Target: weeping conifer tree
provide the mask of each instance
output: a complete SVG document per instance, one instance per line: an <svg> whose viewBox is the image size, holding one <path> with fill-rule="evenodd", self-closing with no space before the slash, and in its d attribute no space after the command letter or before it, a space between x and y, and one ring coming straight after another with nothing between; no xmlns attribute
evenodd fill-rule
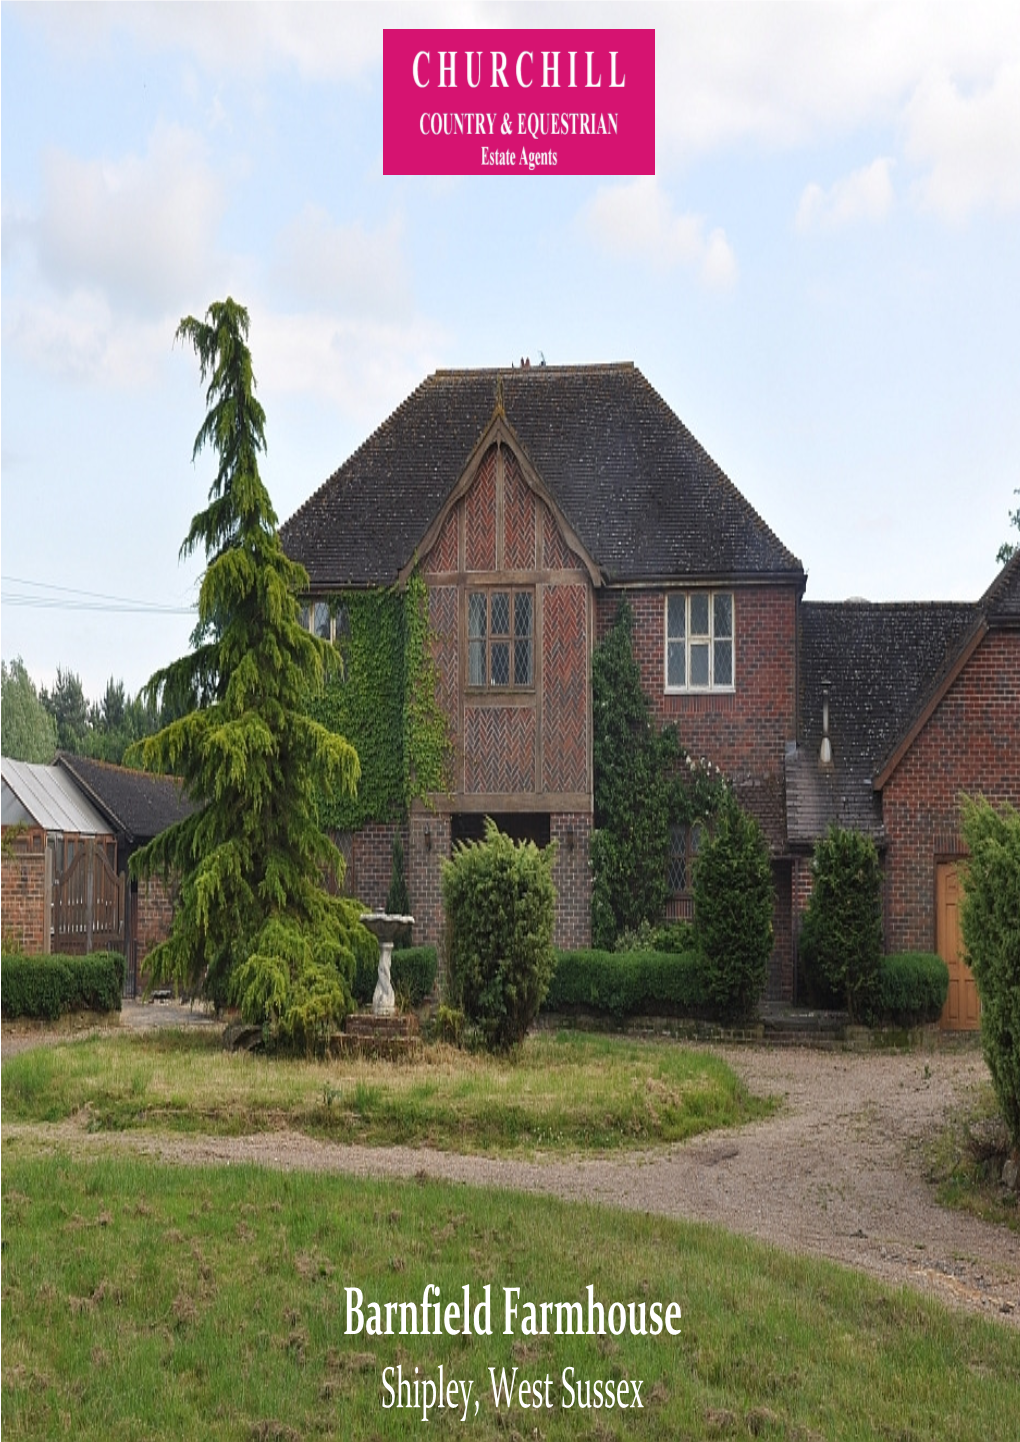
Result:
<svg viewBox="0 0 1020 1442"><path fill-rule="evenodd" d="M349 1009L355 950L375 945L358 923L356 904L327 894L321 882L329 868L342 875L342 859L317 823L316 788L353 795L361 768L352 745L309 718L306 709L337 657L301 623L298 595L308 584L307 572L284 555L271 500L259 474L258 456L265 451L265 413L255 398L246 309L230 299L210 305L204 320L186 317L176 336L194 347L207 390L208 412L194 444L193 459L209 446L219 458L207 508L195 516L180 553L186 557L202 546L208 562L201 584L192 652L153 675L147 689L151 702L190 696L194 708L136 747L147 770L178 774L199 810L158 837L133 858L136 875L162 874L178 883L179 893L171 934L148 958L156 978L204 990L216 1003L237 1002L247 1020L269 1024L283 1041L310 1047Z"/></svg>

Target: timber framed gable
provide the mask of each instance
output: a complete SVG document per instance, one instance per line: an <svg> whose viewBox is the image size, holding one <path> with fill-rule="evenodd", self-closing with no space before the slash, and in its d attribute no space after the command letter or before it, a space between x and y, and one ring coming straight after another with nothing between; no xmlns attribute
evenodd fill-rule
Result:
<svg viewBox="0 0 1020 1442"><path fill-rule="evenodd" d="M428 587L441 703L450 720L455 749L454 793L439 804L455 812L590 811L592 763L590 659L594 633L593 589L602 584L601 572L574 533L507 422L498 400L494 414L446 501L421 540L418 564Z"/></svg>

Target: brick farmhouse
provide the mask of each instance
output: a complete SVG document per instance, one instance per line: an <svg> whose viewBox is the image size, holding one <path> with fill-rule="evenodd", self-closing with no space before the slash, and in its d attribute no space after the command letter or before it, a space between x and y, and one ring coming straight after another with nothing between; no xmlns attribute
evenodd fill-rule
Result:
<svg viewBox="0 0 1020 1442"><path fill-rule="evenodd" d="M437 690L452 741L453 773L449 791L412 804L406 818L372 821L341 841L349 858L348 884L367 904L380 905L389 885L391 838L401 833L418 940L437 940L441 929L440 864L456 840L478 836L486 814L515 836L558 841L556 943L583 946L590 938L590 845L593 811L591 657L627 596L643 685L659 723L673 723L687 752L720 766L769 838L776 890L775 945L768 992L778 1000L797 996L797 918L808 896L812 845L832 820L871 832L884 858L887 948L938 950L951 962L953 1024L975 1024L973 991L958 956L959 793L1020 804L1020 555L974 604L834 604L805 601L806 571L632 364L437 372L423 383L281 529L284 546L309 572L308 623L322 635L340 634L345 595L378 588L402 588L416 568L426 582ZM693 840L680 825L673 833L674 915L689 915L686 856Z"/></svg>

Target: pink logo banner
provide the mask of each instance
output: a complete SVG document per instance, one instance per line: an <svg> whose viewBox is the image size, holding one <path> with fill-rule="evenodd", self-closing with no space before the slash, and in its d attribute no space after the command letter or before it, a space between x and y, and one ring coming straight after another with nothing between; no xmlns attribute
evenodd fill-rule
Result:
<svg viewBox="0 0 1020 1442"><path fill-rule="evenodd" d="M493 174L639 175L655 173L654 29L574 29L452 30L384 29L383 150L385 175L470 175Z"/></svg>

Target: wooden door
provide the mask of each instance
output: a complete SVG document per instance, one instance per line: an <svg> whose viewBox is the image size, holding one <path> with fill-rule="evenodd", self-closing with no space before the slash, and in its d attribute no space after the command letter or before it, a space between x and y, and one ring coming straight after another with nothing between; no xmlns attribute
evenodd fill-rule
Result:
<svg viewBox="0 0 1020 1442"><path fill-rule="evenodd" d="M980 1008L975 980L964 960L959 916L960 884L958 863L948 862L936 865L936 912L937 950L949 968L949 988L946 1002L940 1021L941 1026L948 1030L974 1030L980 1027Z"/></svg>

